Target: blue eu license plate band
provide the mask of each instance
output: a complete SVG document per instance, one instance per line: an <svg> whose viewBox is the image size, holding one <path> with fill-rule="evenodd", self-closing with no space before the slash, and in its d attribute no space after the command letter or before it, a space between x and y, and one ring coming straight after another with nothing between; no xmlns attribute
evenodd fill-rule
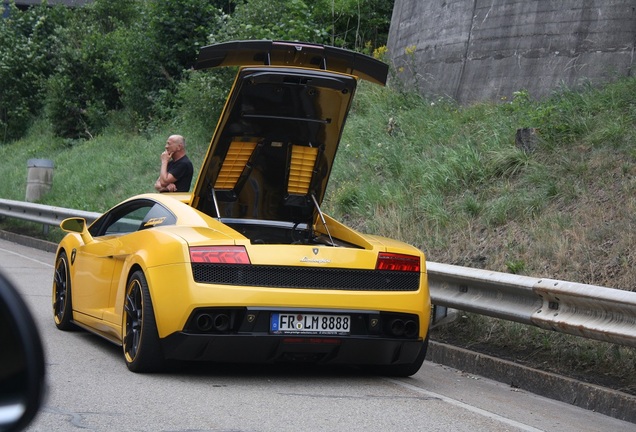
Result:
<svg viewBox="0 0 636 432"><path fill-rule="evenodd" d="M272 334L306 334L329 335L346 335L350 333L351 325L351 317L347 315L306 314L300 313L287 313L277 312L271 314L270 329Z"/></svg>

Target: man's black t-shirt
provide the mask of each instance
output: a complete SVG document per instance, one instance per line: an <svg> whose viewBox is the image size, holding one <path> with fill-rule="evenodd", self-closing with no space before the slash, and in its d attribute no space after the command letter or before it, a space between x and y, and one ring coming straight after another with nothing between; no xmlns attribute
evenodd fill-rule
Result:
<svg viewBox="0 0 636 432"><path fill-rule="evenodd" d="M175 185L177 189L177 192L188 192L190 189L191 182L193 175L193 166L191 162L187 156L184 156L176 161L169 161L167 168L167 172L173 175L176 179Z"/></svg>

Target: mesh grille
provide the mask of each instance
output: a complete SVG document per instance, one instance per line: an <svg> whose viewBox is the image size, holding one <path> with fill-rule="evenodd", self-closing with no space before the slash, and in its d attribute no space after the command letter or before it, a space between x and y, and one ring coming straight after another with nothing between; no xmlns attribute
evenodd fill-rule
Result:
<svg viewBox="0 0 636 432"><path fill-rule="evenodd" d="M420 273L388 271L314 268L294 267L262 266L204 264L193 264L192 267L195 281L201 283L246 286L314 289L348 290L355 291L415 291L419 290Z"/></svg>

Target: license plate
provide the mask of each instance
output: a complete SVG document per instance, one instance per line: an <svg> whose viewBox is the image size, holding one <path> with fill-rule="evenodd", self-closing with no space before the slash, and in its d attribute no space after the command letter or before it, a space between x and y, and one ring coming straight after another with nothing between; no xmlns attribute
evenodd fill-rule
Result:
<svg viewBox="0 0 636 432"><path fill-rule="evenodd" d="M271 318L271 332L277 334L314 334L345 335L350 333L351 319L349 315L332 315L310 314L288 313L272 313Z"/></svg>

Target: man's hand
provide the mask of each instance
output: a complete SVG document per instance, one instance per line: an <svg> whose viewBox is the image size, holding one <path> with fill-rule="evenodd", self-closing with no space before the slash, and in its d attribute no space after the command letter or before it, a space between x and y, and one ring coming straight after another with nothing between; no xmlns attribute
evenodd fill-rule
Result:
<svg viewBox="0 0 636 432"><path fill-rule="evenodd" d="M177 179L171 174L166 170L172 157L173 153L167 149L160 154L161 163L160 174L155 184L155 189L159 192L177 192L177 188L174 183Z"/></svg>
<svg viewBox="0 0 636 432"><path fill-rule="evenodd" d="M161 158L162 162L169 162L172 156L172 153L167 152L169 151L165 151L161 154Z"/></svg>

